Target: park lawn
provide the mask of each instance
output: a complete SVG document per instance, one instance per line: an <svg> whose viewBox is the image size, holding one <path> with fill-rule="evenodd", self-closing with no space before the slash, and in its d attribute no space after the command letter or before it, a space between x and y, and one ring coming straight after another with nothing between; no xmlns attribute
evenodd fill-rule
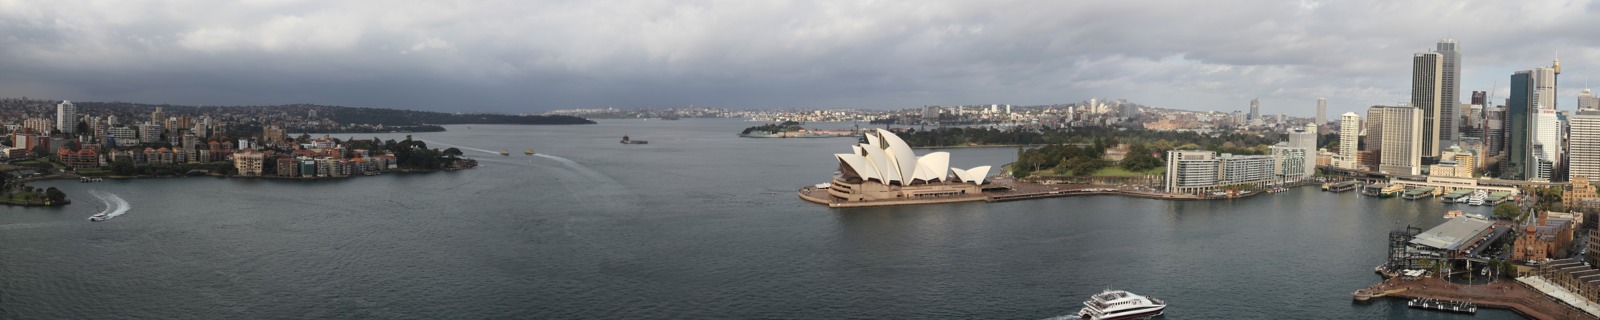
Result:
<svg viewBox="0 0 1600 320"><path fill-rule="evenodd" d="M1141 172L1137 172L1129 171L1119 167L1111 166L1094 172L1091 176L1107 176L1130 177L1136 177L1141 176L1161 174L1164 172L1164 168L1155 168Z"/></svg>

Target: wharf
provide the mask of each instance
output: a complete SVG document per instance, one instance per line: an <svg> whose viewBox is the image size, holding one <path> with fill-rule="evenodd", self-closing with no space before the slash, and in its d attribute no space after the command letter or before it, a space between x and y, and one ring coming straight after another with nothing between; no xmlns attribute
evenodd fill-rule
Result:
<svg viewBox="0 0 1600 320"><path fill-rule="evenodd" d="M1559 302L1520 282L1507 280L1501 280L1482 285L1458 285L1433 277L1428 277L1412 280L1407 280L1400 277L1394 277L1373 286L1355 291L1351 297L1357 301L1366 301L1373 298L1392 297L1407 299L1424 299L1470 303L1480 307L1508 309L1533 319L1600 319L1592 314Z"/></svg>
<svg viewBox="0 0 1600 320"><path fill-rule="evenodd" d="M1114 195L1167 200L1199 200L1204 198L1187 194L1174 194L1148 190L1097 185L1075 184L1042 184L1005 179L993 182L995 186L986 188L1003 189L998 191L986 191L982 194L974 195L946 196L888 200L866 201L836 201L824 188L806 187L798 190L799 197L810 202L827 205L833 208L845 208L929 204L959 203L964 202L998 202L1063 197L1105 195Z"/></svg>
<svg viewBox="0 0 1600 320"><path fill-rule="evenodd" d="M1443 202L1455 202L1459 199L1463 197L1468 197L1476 190L1463 188L1462 189L1458 189L1443 196L1442 195Z"/></svg>
<svg viewBox="0 0 1600 320"><path fill-rule="evenodd" d="M1429 186L1425 186L1423 187L1417 187L1403 193L1402 196L1403 199L1412 200L1433 196L1437 188Z"/></svg>
<svg viewBox="0 0 1600 320"><path fill-rule="evenodd" d="M1361 181L1345 181L1343 182L1332 183L1327 185L1323 188L1326 192L1327 191L1339 193L1340 192L1345 192L1357 189L1361 186Z"/></svg>
<svg viewBox="0 0 1600 320"><path fill-rule="evenodd" d="M1486 201L1486 205L1497 205L1505 202L1510 200L1511 196L1511 192L1498 191L1490 194Z"/></svg>

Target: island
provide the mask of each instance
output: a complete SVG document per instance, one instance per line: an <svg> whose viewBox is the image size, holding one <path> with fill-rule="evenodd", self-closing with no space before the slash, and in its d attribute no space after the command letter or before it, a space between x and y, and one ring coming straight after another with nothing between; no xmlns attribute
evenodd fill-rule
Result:
<svg viewBox="0 0 1600 320"><path fill-rule="evenodd" d="M801 123L793 121L785 121L780 123L755 126L744 129L739 135L740 137L751 138L817 138L848 137L861 136L860 132L856 130L810 130L801 126Z"/></svg>
<svg viewBox="0 0 1600 320"><path fill-rule="evenodd" d="M505 124L550 125L594 124L588 119L562 115L512 115L473 113L454 113L315 105L245 106L232 107L155 105L118 102L77 102L25 99L0 99L0 121L7 121L7 138L0 142L0 156L5 158L3 187L0 191L0 204L34 206L60 206L71 202L58 190L24 186L25 182L46 179L79 179L85 183L113 179L194 176L320 180L395 173L447 171L477 167L477 163L455 148L429 148L425 142L407 136L402 140L335 138L331 134L442 131L447 124ZM288 132L324 132L320 138L303 133L293 137Z"/></svg>

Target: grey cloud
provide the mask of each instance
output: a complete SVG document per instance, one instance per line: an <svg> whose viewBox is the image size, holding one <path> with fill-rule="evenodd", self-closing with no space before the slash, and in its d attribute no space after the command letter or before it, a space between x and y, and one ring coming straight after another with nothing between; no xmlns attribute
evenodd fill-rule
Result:
<svg viewBox="0 0 1600 320"><path fill-rule="evenodd" d="M1588 35L1600 22L1586 16L1595 6L1588 2L1218 1L1194 2L1140 1L947 1L636 1L515 1L433 2L257 0L227 3L193 0L150 3L105 2L87 6L45 1L0 2L0 88L0 95L189 104L262 104L302 102L447 110L535 112L556 108L709 105L731 107L904 107L931 104L1003 103L1034 104L1069 102L1096 96L1128 99L1156 106L1239 111L1252 97L1263 97L1265 112L1308 115L1314 99L1327 96L1337 112L1406 100L1410 53L1430 49L1438 38L1457 37L1464 51L1467 90L1486 90L1516 70L1547 64L1557 49L1567 58L1565 75L1580 75L1590 70L1584 63L1600 57L1600 40Z"/></svg>

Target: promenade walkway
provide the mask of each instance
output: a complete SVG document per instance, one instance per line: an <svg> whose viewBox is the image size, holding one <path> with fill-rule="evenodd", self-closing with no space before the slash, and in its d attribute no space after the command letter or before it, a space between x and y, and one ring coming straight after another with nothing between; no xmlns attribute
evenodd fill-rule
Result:
<svg viewBox="0 0 1600 320"><path fill-rule="evenodd" d="M1571 292L1540 277L1536 276L1518 277L1517 281L1527 285L1532 288L1564 302L1569 305L1583 310L1593 316L1600 317L1600 306L1584 299L1580 296Z"/></svg>
<svg viewBox="0 0 1600 320"><path fill-rule="evenodd" d="M1552 298L1530 286L1520 282L1503 280L1481 285L1458 285L1436 278L1429 277L1413 280L1403 280L1397 277L1356 292L1360 293L1383 293L1379 296L1403 298L1428 298L1437 300L1470 302L1482 307L1509 309L1534 319L1600 319L1600 317ZM1363 300L1358 295L1357 300Z"/></svg>

